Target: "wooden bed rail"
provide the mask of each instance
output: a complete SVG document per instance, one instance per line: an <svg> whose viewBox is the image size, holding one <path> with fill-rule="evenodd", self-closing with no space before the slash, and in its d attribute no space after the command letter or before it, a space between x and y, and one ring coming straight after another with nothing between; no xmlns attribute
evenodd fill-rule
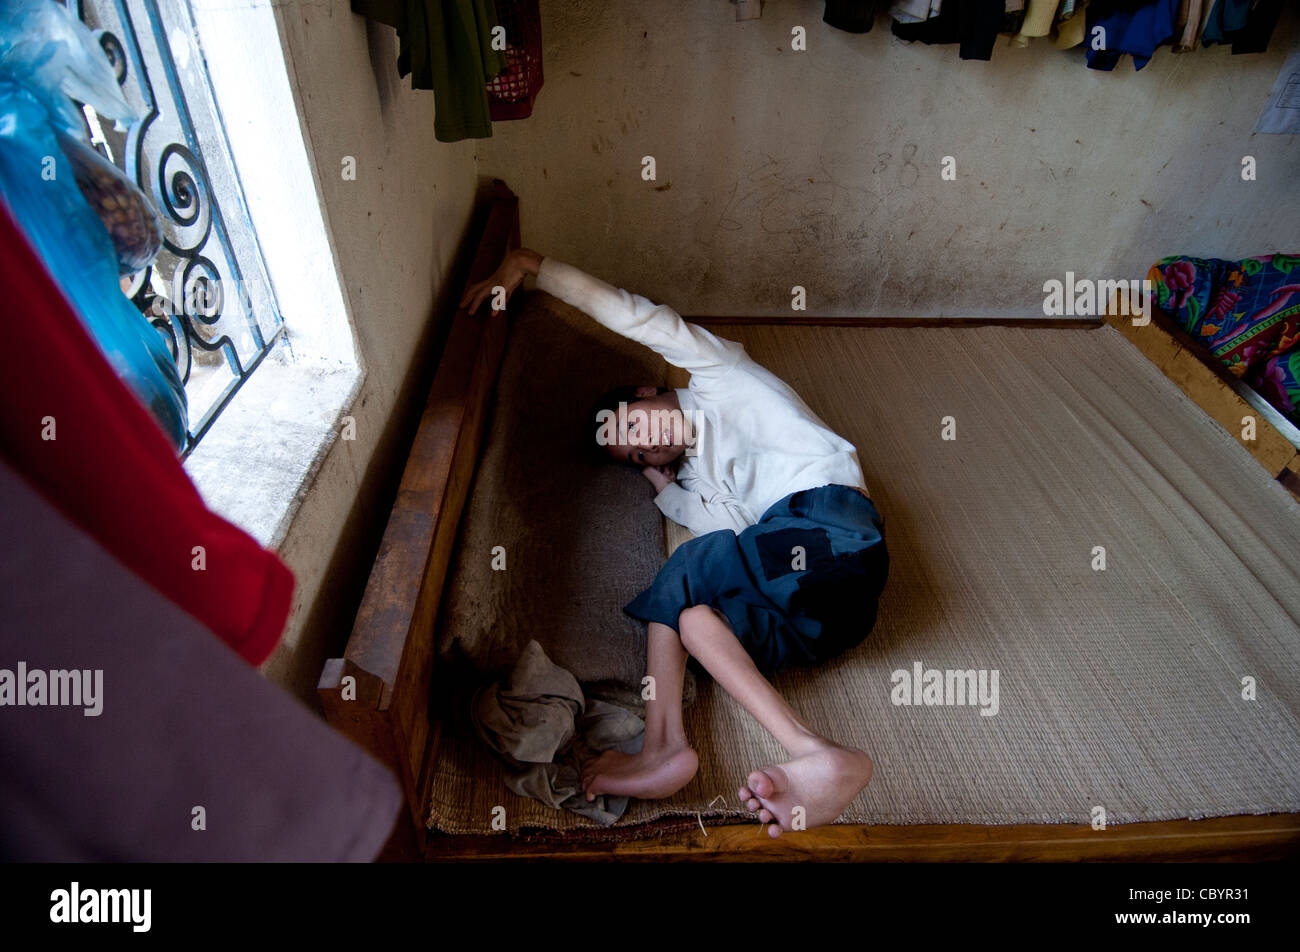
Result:
<svg viewBox="0 0 1300 952"><path fill-rule="evenodd" d="M451 323L430 394L404 469L398 492L344 654L325 663L317 688L328 722L392 768L403 785L415 841L407 844L423 850L431 761L438 741L429 717L429 694L434 656L434 625L460 518L472 480L487 415L514 309L495 319L458 309ZM508 250L519 246L518 199L498 179L486 197L491 206L467 282L472 283L490 276ZM397 830L412 833L400 819Z"/></svg>
<svg viewBox="0 0 1300 952"><path fill-rule="evenodd" d="M1127 301L1116 299L1105 309L1104 320L1128 339L1214 421L1242 444L1255 460L1300 501L1300 430L1243 381L1234 377L1223 364L1209 354L1205 346L1158 309L1152 308L1150 323L1135 326L1130 315L1134 313ZM1248 441L1241 438L1245 416L1255 419L1255 439Z"/></svg>

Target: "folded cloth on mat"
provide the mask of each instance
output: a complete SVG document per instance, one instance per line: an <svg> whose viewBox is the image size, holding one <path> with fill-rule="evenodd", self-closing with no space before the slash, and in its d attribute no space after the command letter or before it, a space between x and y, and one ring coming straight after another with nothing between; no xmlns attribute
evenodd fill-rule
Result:
<svg viewBox="0 0 1300 952"><path fill-rule="evenodd" d="M569 810L609 826L627 810L628 797L601 794L588 803L581 788L582 765L608 748L631 754L639 752L644 734L644 722L635 714L609 702L585 698L580 685L570 672L550 661L538 641L530 639L506 681L490 685L475 693L470 712L478 737L508 765L507 786L514 793L538 800L554 808Z"/></svg>

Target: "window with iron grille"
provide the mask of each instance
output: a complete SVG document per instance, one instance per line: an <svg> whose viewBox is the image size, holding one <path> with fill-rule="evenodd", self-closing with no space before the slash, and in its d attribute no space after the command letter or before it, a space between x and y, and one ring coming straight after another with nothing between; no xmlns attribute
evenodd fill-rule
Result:
<svg viewBox="0 0 1300 952"><path fill-rule="evenodd" d="M283 542L319 468L338 439L357 439L345 413L356 398L365 375L320 187L320 174L337 174L338 157L329 155L323 172L312 147L280 21L285 8L272 0L61 0L95 32L139 118L126 127L83 110L92 142L150 196L162 225L165 246L150 268L123 279L124 290L139 306L173 353L191 409L183 465L208 506L274 549Z"/></svg>
<svg viewBox="0 0 1300 952"><path fill-rule="evenodd" d="M163 248L151 266L123 280L124 290L149 318L170 349L186 392L191 414L184 455L189 454L274 347L291 347L244 198L187 0L66 0L66 4L94 31L113 66L125 97L140 117L128 126L101 121L90 106L83 107L92 144L121 168L152 200L162 224Z"/></svg>

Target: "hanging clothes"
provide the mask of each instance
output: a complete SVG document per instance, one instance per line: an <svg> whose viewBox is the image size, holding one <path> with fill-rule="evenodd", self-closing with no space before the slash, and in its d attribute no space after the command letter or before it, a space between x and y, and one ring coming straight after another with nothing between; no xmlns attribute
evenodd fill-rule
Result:
<svg viewBox="0 0 1300 952"><path fill-rule="evenodd" d="M1143 8L1151 5L1152 0L1092 0L1089 4L1090 10L1097 18L1109 17L1117 13L1127 13L1132 14L1137 12Z"/></svg>
<svg viewBox="0 0 1300 952"><path fill-rule="evenodd" d="M1172 46L1175 53L1187 52L1195 48L1200 32L1203 16L1204 0L1180 0L1178 11L1175 20Z"/></svg>
<svg viewBox="0 0 1300 952"><path fill-rule="evenodd" d="M1026 0L1009 0L1005 4L1005 11L1002 18L1002 23L999 33L1008 34L1013 36L1019 33L1026 14Z"/></svg>
<svg viewBox="0 0 1300 952"><path fill-rule="evenodd" d="M435 101L435 138L450 143L467 138L491 137L491 116L486 84L506 67L505 51L492 49L492 30L500 25L493 0L352 0L352 10L377 22L396 27L399 39L398 72L402 78L410 74L412 89L433 89Z"/></svg>
<svg viewBox="0 0 1300 952"><path fill-rule="evenodd" d="M1132 55L1135 69L1140 71L1149 61L1157 47L1172 37L1179 0L1157 0L1140 6L1133 12L1121 8L1123 4L1089 4L1087 30L1090 37L1099 26L1104 30L1105 48L1098 50L1089 45L1086 54L1088 68L1111 71L1124 54ZM1108 8L1115 8L1114 12L1104 13Z"/></svg>
<svg viewBox="0 0 1300 952"><path fill-rule="evenodd" d="M891 26L891 32L902 40L919 41L929 45L958 43L960 59L990 61L994 44L1003 24L1004 0L965 0L959 3L949 0L938 15L921 22L901 22L896 19Z"/></svg>
<svg viewBox="0 0 1300 952"><path fill-rule="evenodd" d="M1079 0L1071 5L1071 11L1068 17L1060 16L1053 28L1051 39L1052 45L1058 49L1069 49L1079 45L1084 41L1086 34L1087 19L1086 15L1087 5L1087 0Z"/></svg>
<svg viewBox="0 0 1300 952"><path fill-rule="evenodd" d="M1231 44L1233 54L1261 53L1266 51L1282 10L1284 0L1207 0L1208 7L1202 27L1202 47L1207 47L1218 44Z"/></svg>
<svg viewBox="0 0 1300 952"><path fill-rule="evenodd" d="M373 860L387 839L405 799L391 771L245 663L189 615L124 566L4 463L0 463L0 670L0 860L11 862L352 862Z"/></svg>
<svg viewBox="0 0 1300 952"><path fill-rule="evenodd" d="M1047 36L1051 31L1055 19L1059 0L1028 0L1025 15L1018 33L1011 38L1010 45L1014 47L1027 47L1030 38Z"/></svg>
<svg viewBox="0 0 1300 952"><path fill-rule="evenodd" d="M1245 25L1230 34L1233 55L1266 52L1273 32L1280 17L1284 0L1258 0L1250 9Z"/></svg>
<svg viewBox="0 0 1300 952"><path fill-rule="evenodd" d="M0 200L0 284L5 290L7 312L18 318L6 323L8 337L0 362L0 454L70 518L142 578L205 625L251 664L261 664L278 642L290 610L294 579L286 565L242 530L208 510L159 426L125 383L114 372L15 223L5 203Z"/></svg>
<svg viewBox="0 0 1300 952"><path fill-rule="evenodd" d="M1212 45L1230 43L1231 39L1229 35L1245 28L1250 12L1252 0L1214 0L1202 30L1202 45L1207 48Z"/></svg>
<svg viewBox="0 0 1300 952"><path fill-rule="evenodd" d="M1215 14L1217 4L1216 0L1204 0L1201 21L1197 35L1198 40L1203 37L1210 20Z"/></svg>
<svg viewBox="0 0 1300 952"><path fill-rule="evenodd" d="M942 0L897 0L890 9L890 14L893 19L902 23L918 23L937 16L941 10ZM958 3L962 0L950 0L954 3Z"/></svg>
<svg viewBox="0 0 1300 952"><path fill-rule="evenodd" d="M876 14L884 0L826 0L823 22L835 28L848 32L858 34L869 32L872 28Z"/></svg>

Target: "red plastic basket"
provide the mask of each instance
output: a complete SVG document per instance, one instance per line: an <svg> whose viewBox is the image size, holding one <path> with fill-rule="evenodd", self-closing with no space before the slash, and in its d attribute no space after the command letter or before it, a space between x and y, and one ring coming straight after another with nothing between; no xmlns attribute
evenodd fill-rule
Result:
<svg viewBox="0 0 1300 952"><path fill-rule="evenodd" d="M506 66L501 73L486 84L492 121L527 118L531 113L535 99L543 83L540 17L538 0L496 0L495 4L499 23L505 28L506 50Z"/></svg>

